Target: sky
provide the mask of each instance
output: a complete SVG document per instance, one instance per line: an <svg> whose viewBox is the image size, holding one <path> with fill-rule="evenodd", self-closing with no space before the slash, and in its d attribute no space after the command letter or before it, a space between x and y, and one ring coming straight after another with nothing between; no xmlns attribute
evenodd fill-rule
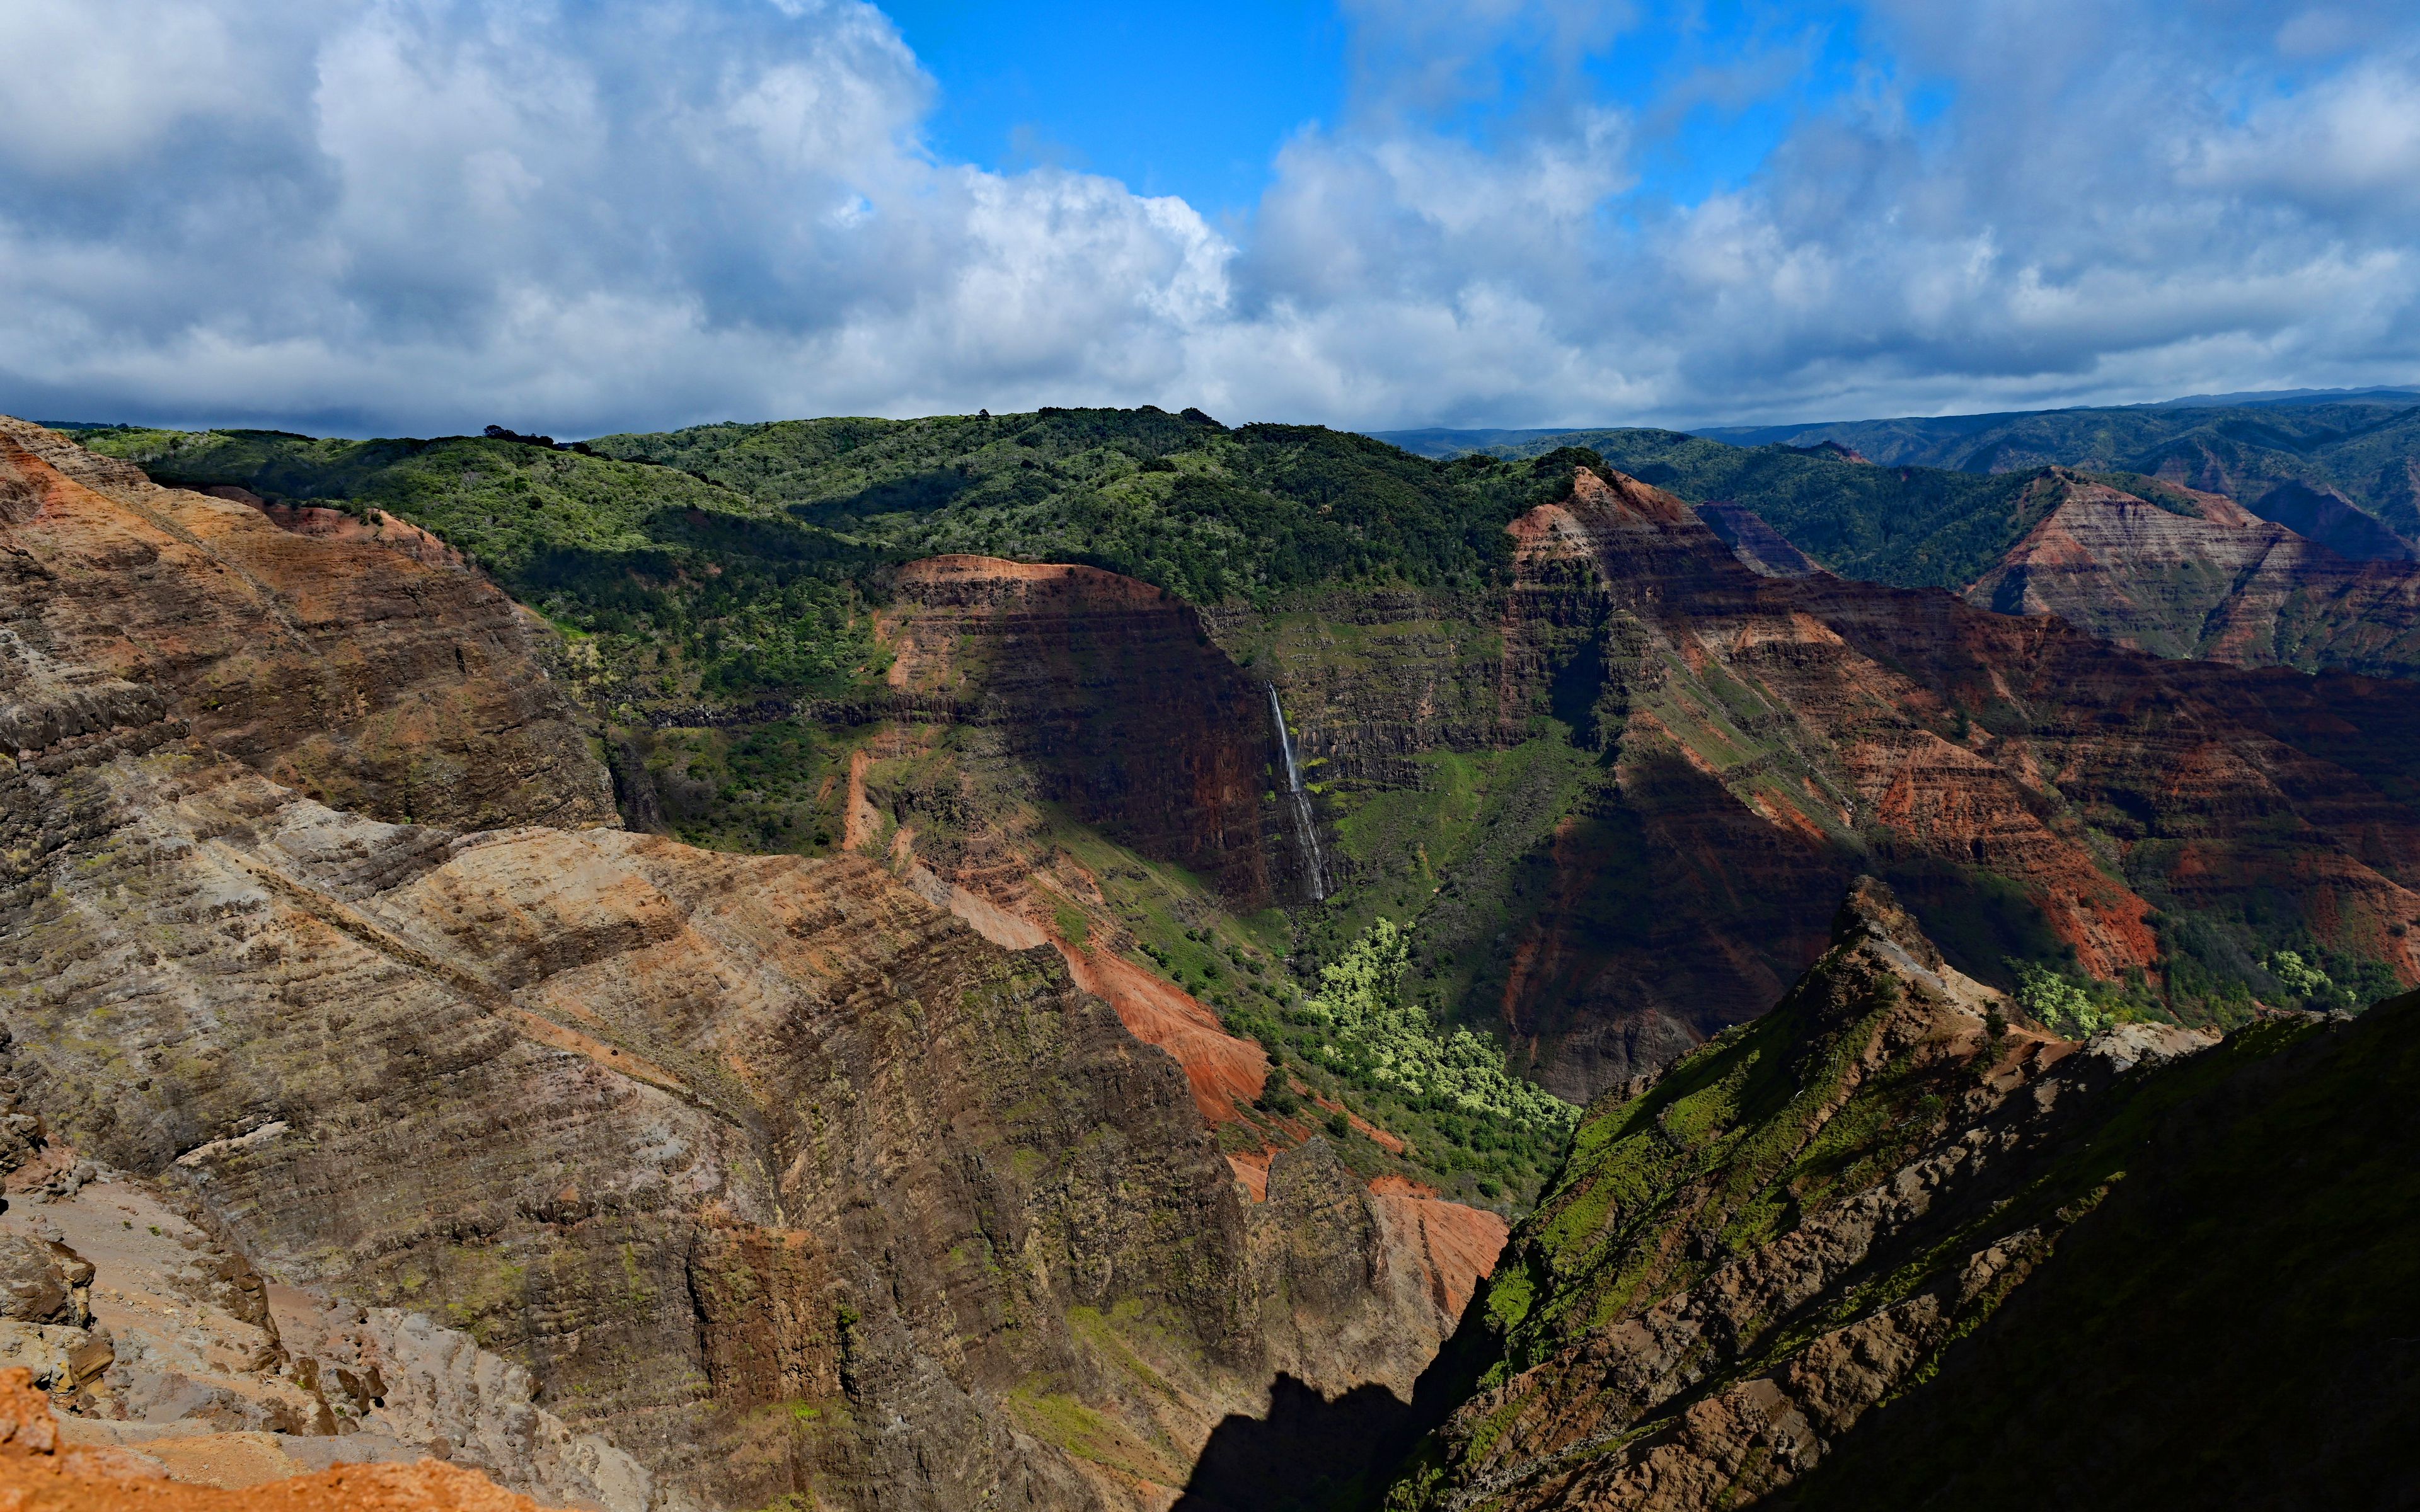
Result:
<svg viewBox="0 0 2420 1512"><path fill-rule="evenodd" d="M443 434L492 424L569 437L715 421L1140 403L1338 426L1704 424L2144 402L2182 393L2420 380L2420 6L2211 0L1897 0L1803 5L1679 0L1236 0L1218 6L822 0L0 0L0 410L45 419L258 424L331 434Z"/></svg>

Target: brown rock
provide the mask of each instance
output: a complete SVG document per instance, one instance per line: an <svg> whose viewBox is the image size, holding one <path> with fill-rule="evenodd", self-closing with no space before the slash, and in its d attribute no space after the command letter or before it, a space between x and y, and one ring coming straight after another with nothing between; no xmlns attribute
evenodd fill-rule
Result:
<svg viewBox="0 0 2420 1512"><path fill-rule="evenodd" d="M346 538L315 539L287 532L246 504L154 486L125 464L112 464L23 422L0 419L0 539L9 548L0 604L23 653L7 671L0 745L27 762L99 746L141 751L188 733L298 791L389 820L460 824L607 824L614 816L609 779L576 726L570 706L532 658L535 630L512 603L476 573Z"/></svg>

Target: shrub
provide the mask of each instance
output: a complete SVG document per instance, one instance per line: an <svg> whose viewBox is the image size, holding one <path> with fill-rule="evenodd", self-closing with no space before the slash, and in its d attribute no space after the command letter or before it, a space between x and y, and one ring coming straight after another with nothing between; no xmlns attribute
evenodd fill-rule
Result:
<svg viewBox="0 0 2420 1512"><path fill-rule="evenodd" d="M2102 1008L2085 988L2059 975L2034 964L2019 966L2018 1005L2038 1021L2057 1033L2077 1039L2087 1038L2112 1021L2116 1015Z"/></svg>
<svg viewBox="0 0 2420 1512"><path fill-rule="evenodd" d="M1409 964L1409 933L1383 916L1342 957L1323 969L1321 991L1304 1004L1305 1016L1332 1029L1319 1055L1332 1069L1393 1093L1417 1105L1424 1103L1566 1133L1577 1121L1578 1108L1508 1072L1497 1043L1462 1026L1441 1031L1419 1006L1402 1001L1399 985Z"/></svg>

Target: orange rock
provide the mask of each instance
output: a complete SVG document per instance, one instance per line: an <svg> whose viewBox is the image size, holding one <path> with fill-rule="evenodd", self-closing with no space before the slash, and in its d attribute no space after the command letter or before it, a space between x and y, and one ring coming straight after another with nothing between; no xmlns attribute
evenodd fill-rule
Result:
<svg viewBox="0 0 2420 1512"><path fill-rule="evenodd" d="M1506 1221L1497 1213L1437 1197L1432 1191L1401 1177L1379 1177L1371 1183L1373 1198L1404 1234L1417 1237L1419 1257L1426 1268L1433 1298L1446 1317L1458 1319L1480 1281L1491 1273L1510 1234Z"/></svg>
<svg viewBox="0 0 2420 1512"><path fill-rule="evenodd" d="M47 1397L33 1388L30 1371L14 1368L0 1372L0 1504L16 1512L538 1512L537 1503L502 1488L480 1473L427 1458L409 1465L345 1465L239 1490L195 1486L170 1481L145 1457L122 1451L66 1444Z"/></svg>
<svg viewBox="0 0 2420 1512"><path fill-rule="evenodd" d="M1053 938L1078 986L1109 1003L1130 1034L1167 1052L1184 1067L1196 1104L1205 1119L1214 1124L1241 1119L1236 1103L1256 1102L1264 1088L1268 1071L1267 1056L1259 1044L1226 1034L1214 1011L1184 990L1109 951L1088 949Z"/></svg>

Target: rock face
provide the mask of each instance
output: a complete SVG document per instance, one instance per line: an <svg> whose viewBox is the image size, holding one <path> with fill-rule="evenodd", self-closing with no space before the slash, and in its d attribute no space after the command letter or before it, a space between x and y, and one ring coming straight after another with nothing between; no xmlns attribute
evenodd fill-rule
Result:
<svg viewBox="0 0 2420 1512"><path fill-rule="evenodd" d="M1745 568L1679 501L1628 479L1581 472L1568 501L1540 507L1516 524L1518 574L1506 617L1503 696L1508 713L1549 705L1604 756L1609 780L1551 837L1544 905L1515 947L1503 1011L1518 1035L1534 1038L1546 1085L1585 1096L1671 1057L1683 1044L1756 1013L1823 946L1803 925L1862 866L1898 877L1914 908L1949 929L1993 915L1988 888L2014 884L2035 918L2096 976L2160 970L2163 953L2139 887L2202 907L2261 887L2312 900L2309 913L2419 979L2420 818L2397 796L2420 705L2409 685L2152 660L2087 637L2053 619L1991 615L1947 596L1834 580L1765 579ZM1988 965L2004 947L1969 939L1962 946Z"/></svg>
<svg viewBox="0 0 2420 1512"><path fill-rule="evenodd" d="M0 1365L28 1368L35 1385L67 1395L102 1375L114 1356L114 1342L108 1329L97 1327L90 1300L93 1267L82 1256L57 1241L23 1234L0 1234Z"/></svg>
<svg viewBox="0 0 2420 1512"><path fill-rule="evenodd" d="M19 1198L0 1220L0 1257L39 1250L75 1284L74 1313L53 1312L56 1323L76 1321L112 1348L70 1373L32 1377L71 1413L60 1425L68 1443L131 1449L181 1483L237 1489L332 1465L407 1462L433 1456L479 1472L549 1504L598 1506L608 1512L686 1512L687 1500L658 1485L638 1462L597 1438L574 1433L541 1404L528 1373L424 1315L343 1304L323 1291L267 1284L240 1253L178 1211L179 1204L149 1183L77 1161L95 1177L67 1192L19 1180Z"/></svg>
<svg viewBox="0 0 2420 1512"><path fill-rule="evenodd" d="M1148 854L1177 862L1210 878L1241 911L1266 905L1282 885L1300 889L1262 795L1268 786L1272 733L1266 691L1212 645L1193 608L1137 579L1086 566L1022 563L984 557L944 556L908 563L899 574L890 643L892 687L936 700L970 702L956 717L997 729L1007 751L1041 779L1033 798L1062 805Z"/></svg>
<svg viewBox="0 0 2420 1512"><path fill-rule="evenodd" d="M298 792L380 818L458 825L611 823L614 813L609 779L589 754L567 702L538 669L524 612L471 571L365 542L347 550L284 530L250 505L153 486L130 465L94 456L39 427L0 420L0 536L8 543L6 714L0 744L24 760L115 739L112 732L160 729L171 705L175 725Z"/></svg>
<svg viewBox="0 0 2420 1512"><path fill-rule="evenodd" d="M138 1452L77 1444L66 1437L50 1403L23 1369L0 1369L0 1495L26 1512L266 1512L271 1508L307 1506L324 1512L537 1512L537 1503L501 1489L480 1473L426 1458L410 1465L351 1465L244 1489L210 1488L173 1482L159 1459Z"/></svg>
<svg viewBox="0 0 2420 1512"><path fill-rule="evenodd" d="M1751 509L1735 502L1715 501L1694 505L1695 514L1728 546L1745 565L1768 577L1805 578L1822 570L1820 566Z"/></svg>
<svg viewBox="0 0 2420 1512"><path fill-rule="evenodd" d="M2022 1288L1943 1358L1938 1375L1837 1440L1815 1474L1790 1490L1805 1512L1949 1505L1995 1512L2055 1505L2086 1508L2169 1505L2224 1508L2399 1506L2420 1502L2420 1470L2405 1453L2416 1387L2409 1340L2420 1335L2420 1301L2404 1283L2420 1224L2420 1169L2399 1156L2420 1134L2420 1110L2408 1092L2420 1072L2420 995L2406 995L2347 1019L2276 1021L2231 1035L2223 1050L2150 1078L2096 1144L2111 1190Z"/></svg>
<svg viewBox="0 0 2420 1512"><path fill-rule="evenodd" d="M400 1424L503 1423L484 1457L569 1453L501 1405L541 1393L565 1434L598 1434L644 1462L660 1494L750 1507L795 1495L829 1507L1136 1506L1164 1500L1219 1418L1256 1406L1281 1367L1334 1392L1374 1381L1405 1395L1475 1281L1466 1240L1295 1153L1271 1169L1272 1199L1248 1204L1176 1059L1136 1039L1033 933L1001 946L956 916L1009 926L913 863L723 856L586 823L611 810L605 776L531 657L511 608L473 575L349 533L295 534L241 502L147 489L31 432L10 432L6 527L18 567L0 602L17 653L0 710L18 755L0 764L0 818L11 835L0 951L23 1178L68 1151L183 1190L257 1273L366 1305L361 1339L328 1343L330 1368L386 1360L382 1412ZM1172 805L1224 802L1217 761L1172 783L1135 779ZM434 1311L461 1332L415 1336L411 1313ZM1136 605L1181 656L1181 621Z"/></svg>
<svg viewBox="0 0 2420 1512"><path fill-rule="evenodd" d="M1521 1228L1465 1335L1483 1363L1475 1392L1413 1459L1389 1506L1712 1508L1744 1504L1791 1483L1877 1404L1921 1380L1948 1346L2000 1306L2107 1190L2098 1167L2065 1157L2123 1105L2144 1071L2204 1051L2215 1039L2166 1026L2128 1025L2078 1046L2010 1022L2006 1004L1948 966L1884 887L1860 881L1836 919L1831 947L1770 1015L1703 1048L1636 1095L1610 1094L1594 1106L1555 1190Z"/></svg>
<svg viewBox="0 0 2420 1512"><path fill-rule="evenodd" d="M2055 468L2035 486L2056 497L2038 525L1964 595L1970 602L2006 613L2055 614L2093 634L2164 656L2210 658L2245 666L2322 666L2390 677L2420 674L2420 570L2397 552L2383 560L2353 561L2218 494L2170 490L2166 504ZM2287 512L2316 531L2328 529L2332 517L2308 501ZM2369 518L2340 505L2354 520ZM2336 533L2354 528L2339 519Z"/></svg>

